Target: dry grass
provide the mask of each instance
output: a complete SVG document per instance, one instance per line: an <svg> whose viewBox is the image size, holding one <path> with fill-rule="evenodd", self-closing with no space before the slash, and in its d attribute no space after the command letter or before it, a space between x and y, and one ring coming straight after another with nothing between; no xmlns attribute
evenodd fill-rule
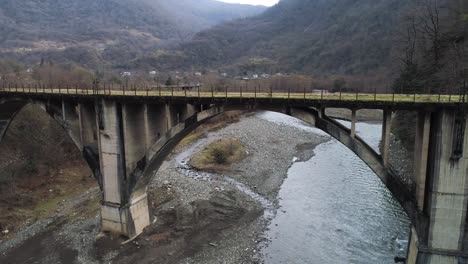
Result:
<svg viewBox="0 0 468 264"><path fill-rule="evenodd" d="M239 121L241 116L245 111L228 111L211 119L207 122L203 124L192 132L181 141L177 146L176 151L178 151L190 145L196 141L206 137L208 132L214 132L220 130L228 125Z"/></svg>
<svg viewBox="0 0 468 264"><path fill-rule="evenodd" d="M237 139L222 139L209 144L205 149L198 153L193 156L190 162L191 166L197 169L207 171L217 172L229 170L231 165L244 159L247 155L244 145Z"/></svg>

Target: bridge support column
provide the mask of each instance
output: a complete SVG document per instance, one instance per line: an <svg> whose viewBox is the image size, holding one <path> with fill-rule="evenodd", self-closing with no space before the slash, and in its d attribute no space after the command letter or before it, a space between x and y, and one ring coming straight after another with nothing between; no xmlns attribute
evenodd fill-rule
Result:
<svg viewBox="0 0 468 264"><path fill-rule="evenodd" d="M195 106L191 104L187 104L184 109L182 109L181 117L181 121L182 121L192 116L198 112Z"/></svg>
<svg viewBox="0 0 468 264"><path fill-rule="evenodd" d="M142 232L143 228L149 225L149 210L146 192L137 197L130 198L130 180L126 159L126 154L125 133L130 137L139 133L135 131L131 132L129 126L134 123L140 124L140 121L144 119L143 114L134 121L136 122L124 121L123 117L128 115L132 112L141 112L144 110L127 106L123 108L118 102L103 100L98 102L99 146L100 165L103 181L103 200L101 208L102 231L106 232L110 232L128 237L133 237ZM136 148L129 151L132 153L136 152L134 150L140 148ZM139 128L144 132L144 126ZM145 141L144 135L142 140Z"/></svg>
<svg viewBox="0 0 468 264"><path fill-rule="evenodd" d="M122 105L122 114L124 143L125 149L126 176L131 180L131 175L134 169L138 167L140 161L145 161L146 145L146 138L145 109L144 105L138 104L129 104L127 103Z"/></svg>
<svg viewBox="0 0 468 264"><path fill-rule="evenodd" d="M321 106L318 110L318 116L321 120L322 119L326 116L326 109L322 107Z"/></svg>
<svg viewBox="0 0 468 264"><path fill-rule="evenodd" d="M316 121L313 115L301 109L290 109L288 113L288 111L283 111L289 114L289 115L305 122L313 126L317 125L316 124Z"/></svg>
<svg viewBox="0 0 468 264"><path fill-rule="evenodd" d="M356 121L357 123L356 117L357 111L353 109L352 111L351 120L351 137L354 138L355 138L356 134Z"/></svg>
<svg viewBox="0 0 468 264"><path fill-rule="evenodd" d="M167 128L166 113L166 107L163 105L145 104L145 114L144 112L145 120L146 147L147 150L151 148L154 143L165 133L171 128Z"/></svg>
<svg viewBox="0 0 468 264"><path fill-rule="evenodd" d="M392 111L385 110L383 116L382 138L381 147L381 154L384 166L387 167L389 166L390 143L391 129Z"/></svg>
<svg viewBox="0 0 468 264"><path fill-rule="evenodd" d="M67 130L69 135L75 144L81 148L83 148L81 138L80 120L79 115L77 108L77 104L70 102L62 101L62 115L63 127ZM95 127L95 115L92 118Z"/></svg>
<svg viewBox="0 0 468 264"><path fill-rule="evenodd" d="M434 114L432 128L430 132L429 164L427 173L426 194L424 201L423 211L427 216L429 222L425 230L421 230L423 239L413 235L410 243L409 264L428 264L465 263L468 259L468 255L466 250L467 238L465 234L467 226L468 186L468 115L448 110L444 110ZM427 116L421 119L428 125L429 120Z"/></svg>
<svg viewBox="0 0 468 264"><path fill-rule="evenodd" d="M78 112L80 124L80 137L82 145L83 146L89 145L95 142L96 141L95 137L96 125L96 115L95 110L93 105L83 104L79 104L78 109L79 107Z"/></svg>
<svg viewBox="0 0 468 264"><path fill-rule="evenodd" d="M172 127L178 123L178 117L177 113L174 109L173 110L174 106L167 104L165 106L165 113L166 117L165 119L167 124L167 128L166 132L170 130Z"/></svg>
<svg viewBox="0 0 468 264"><path fill-rule="evenodd" d="M422 211L423 209L425 197L426 180L428 161L430 139L431 121L431 113L425 112L420 112L417 117L415 138L414 155L414 173L416 188L416 194L418 209Z"/></svg>

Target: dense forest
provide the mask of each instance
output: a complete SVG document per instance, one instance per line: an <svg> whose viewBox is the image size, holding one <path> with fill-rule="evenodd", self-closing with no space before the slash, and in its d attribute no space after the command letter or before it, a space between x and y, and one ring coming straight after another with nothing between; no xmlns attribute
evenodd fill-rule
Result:
<svg viewBox="0 0 468 264"><path fill-rule="evenodd" d="M403 16L400 27L396 53L400 62L400 75L394 83L394 90L413 90L419 92L434 92L459 93L461 89L466 89L468 74L468 34L467 30L468 22L466 1L446 0L420 0L412 3Z"/></svg>
<svg viewBox="0 0 468 264"><path fill-rule="evenodd" d="M295 71L325 74L335 73L356 74L381 71L389 65L394 33L399 20L399 15L408 5L409 1L401 0L342 0L314 1L284 0L260 16L244 19L222 24L209 30L198 33L191 42L184 44L182 48L193 61L200 65L223 65L227 62L233 62L241 65L252 64L256 58L257 64L273 71Z"/></svg>

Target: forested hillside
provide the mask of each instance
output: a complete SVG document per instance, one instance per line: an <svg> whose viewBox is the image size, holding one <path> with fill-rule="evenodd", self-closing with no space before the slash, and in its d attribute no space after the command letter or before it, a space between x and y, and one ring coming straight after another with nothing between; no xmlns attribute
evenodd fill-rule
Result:
<svg viewBox="0 0 468 264"><path fill-rule="evenodd" d="M240 18L250 17L260 14L267 9L265 6L256 6L226 3L213 0L145 0L151 3L155 3L162 8L166 10L168 14L172 14L179 27L183 28L188 32L196 32L224 22Z"/></svg>
<svg viewBox="0 0 468 264"><path fill-rule="evenodd" d="M279 71L299 71L315 73L333 73L356 74L373 72L387 67L390 62L390 52L393 45L393 37L399 21L399 14L408 6L409 0L317 0L312 1L294 0L283 0L277 5L268 10L262 15L219 25L209 30L201 32L195 36L193 40L183 46L183 50L190 60L199 65L223 65L235 63L240 64L259 64L256 66Z"/></svg>
<svg viewBox="0 0 468 264"><path fill-rule="evenodd" d="M93 68L101 67L106 64L112 66L133 59L159 47L164 47L182 40L186 40L199 30L206 28L218 22L260 13L265 8L245 5L230 5L211 0L198 1L194 0L173 1L165 0L79 0L60 1L52 0L0 0L0 51L3 58L9 58L28 63L38 63L42 58L59 63L73 62L86 67Z"/></svg>

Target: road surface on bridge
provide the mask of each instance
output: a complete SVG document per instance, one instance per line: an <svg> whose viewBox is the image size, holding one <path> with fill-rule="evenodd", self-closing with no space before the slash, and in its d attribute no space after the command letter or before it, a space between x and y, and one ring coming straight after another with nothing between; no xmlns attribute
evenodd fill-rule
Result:
<svg viewBox="0 0 468 264"><path fill-rule="evenodd" d="M288 99L295 100L299 99L308 100L333 101L357 101L367 103L375 101L384 102L407 103L431 103L446 104L463 103L467 101L466 97L458 95L436 94L389 94L355 93L313 93L305 92L301 93L295 92L285 92L281 93L275 92L255 92L249 91L247 92L240 90L236 92L216 91L214 90L209 92L197 90L188 90L182 91L174 89L168 90L167 88L159 89L137 90L124 90L102 89L95 90L89 89L86 90L82 89L70 88L40 89L32 87L22 87L20 88L0 88L0 93L32 94L55 95L64 95L91 96L146 97L158 97L195 98L200 98L207 99L211 98L220 99L224 98L235 99Z"/></svg>

